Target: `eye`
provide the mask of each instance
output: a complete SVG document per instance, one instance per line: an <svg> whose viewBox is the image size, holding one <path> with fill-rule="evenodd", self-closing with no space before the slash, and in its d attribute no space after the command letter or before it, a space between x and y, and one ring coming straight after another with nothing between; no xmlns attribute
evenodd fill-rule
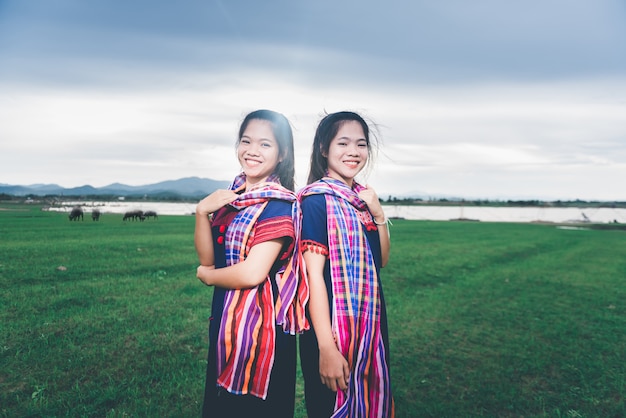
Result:
<svg viewBox="0 0 626 418"><path fill-rule="evenodd" d="M240 141L240 144L244 144L246 145L250 144L250 140L246 138L242 138Z"/></svg>
<svg viewBox="0 0 626 418"><path fill-rule="evenodd" d="M268 142L263 142L261 145L262 147L267 148L271 148L272 144Z"/></svg>

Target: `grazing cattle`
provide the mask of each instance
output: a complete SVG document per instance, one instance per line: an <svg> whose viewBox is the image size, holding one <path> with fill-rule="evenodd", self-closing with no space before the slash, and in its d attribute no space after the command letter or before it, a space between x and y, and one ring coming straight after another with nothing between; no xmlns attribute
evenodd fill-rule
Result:
<svg viewBox="0 0 626 418"><path fill-rule="evenodd" d="M78 207L74 207L68 216L70 221L75 221L82 220L84 219L84 216L82 208Z"/></svg>
<svg viewBox="0 0 626 418"><path fill-rule="evenodd" d="M123 221L125 221L128 219L135 221L136 220L142 221L146 218L141 210L131 210L133 211L128 211L124 214Z"/></svg>
<svg viewBox="0 0 626 418"><path fill-rule="evenodd" d="M94 209L92 212L92 221L99 221L99 219L101 215L101 213L98 209Z"/></svg>
<svg viewBox="0 0 626 418"><path fill-rule="evenodd" d="M158 216L156 212L154 211L147 211L143 214L146 219L150 219L148 218L153 217L154 219L158 219Z"/></svg>

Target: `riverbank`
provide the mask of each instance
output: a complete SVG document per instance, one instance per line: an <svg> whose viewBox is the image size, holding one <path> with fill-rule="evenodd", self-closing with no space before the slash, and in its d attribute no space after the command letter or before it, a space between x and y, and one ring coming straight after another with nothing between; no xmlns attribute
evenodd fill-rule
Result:
<svg viewBox="0 0 626 418"><path fill-rule="evenodd" d="M411 220L434 220L438 221L463 220L490 222L520 222L524 223L533 222L578 224L603 223L626 224L626 208L610 207L571 207L539 206L483 206L447 205L443 206L431 205L397 205L385 204L383 207L388 218L401 218ZM97 208L101 213L122 214L131 210L153 211L165 215L194 215L196 203L155 202L145 201L134 202L118 201L111 202L93 201L77 201L64 202L47 206L43 209L48 211L69 212L73 206L81 206L87 213Z"/></svg>

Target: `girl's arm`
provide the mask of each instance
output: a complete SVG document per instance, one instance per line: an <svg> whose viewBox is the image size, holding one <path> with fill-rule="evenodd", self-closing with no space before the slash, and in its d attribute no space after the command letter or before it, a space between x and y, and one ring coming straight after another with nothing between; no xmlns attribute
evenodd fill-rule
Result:
<svg viewBox="0 0 626 418"><path fill-rule="evenodd" d="M196 208L196 219L194 235L194 242L200 264L204 266L210 266L214 265L214 256L213 241L211 229L211 224L208 216L222 207L236 199L238 195L234 192L229 190L217 190L200 201Z"/></svg>
<svg viewBox="0 0 626 418"><path fill-rule="evenodd" d="M377 195L373 188L367 185L367 188L359 193L359 197L366 203L378 228L380 240L382 261L381 267L383 267L388 263L390 251L390 236L386 217Z"/></svg>
<svg viewBox="0 0 626 418"><path fill-rule="evenodd" d="M236 264L230 266L217 269L212 265L200 265L197 269L197 276L203 283L231 289L240 289L253 287L262 283L267 277L273 264L278 258L283 249L285 238L266 241L255 245L251 249L246 259Z"/></svg>
<svg viewBox="0 0 626 418"><path fill-rule="evenodd" d="M214 253L211 226L208 213L204 213L196 212L196 217L194 237L194 242L199 261L201 265L210 266L214 265Z"/></svg>
<svg viewBox="0 0 626 418"><path fill-rule="evenodd" d="M310 297L309 302L309 312L318 342L319 352L319 369L321 381L330 389L334 391L347 389L350 370L348 363L339 350L335 342L332 330L328 296L323 274L326 256L309 251L305 251L304 256L309 282Z"/></svg>

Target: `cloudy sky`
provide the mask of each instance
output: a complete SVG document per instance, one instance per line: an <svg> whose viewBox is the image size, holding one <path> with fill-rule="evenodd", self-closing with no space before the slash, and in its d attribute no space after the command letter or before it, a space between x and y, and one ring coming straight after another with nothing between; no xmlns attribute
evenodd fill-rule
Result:
<svg viewBox="0 0 626 418"><path fill-rule="evenodd" d="M140 0L0 0L0 184L56 183L68 187L120 183L138 185L193 176L229 181L239 170L234 151L237 128L245 113L262 107L278 111L290 118L295 132L298 187L305 184L313 132L324 112L354 109L378 124L382 143L374 171L361 181L370 183L383 198L415 193L475 198L626 200L626 3L622 0L473 0L358 0L190 0L178 1Z"/></svg>

